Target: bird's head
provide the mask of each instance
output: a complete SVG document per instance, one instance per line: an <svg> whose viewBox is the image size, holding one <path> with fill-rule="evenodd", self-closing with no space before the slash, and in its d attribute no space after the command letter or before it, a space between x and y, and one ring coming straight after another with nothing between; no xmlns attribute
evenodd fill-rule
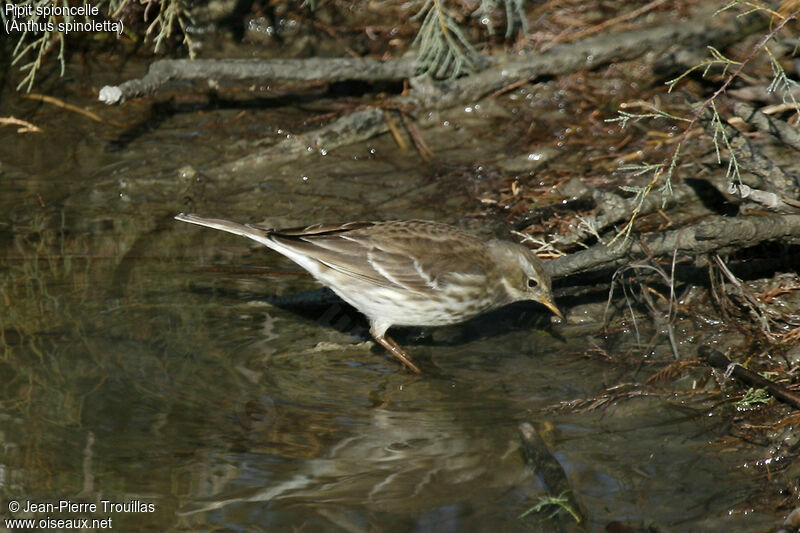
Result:
<svg viewBox="0 0 800 533"><path fill-rule="evenodd" d="M543 264L531 250L519 244L498 240L489 241L489 246L496 263L500 269L502 282L511 301L521 301L530 300L539 302L561 318L564 317L554 302L551 289L551 279Z"/></svg>

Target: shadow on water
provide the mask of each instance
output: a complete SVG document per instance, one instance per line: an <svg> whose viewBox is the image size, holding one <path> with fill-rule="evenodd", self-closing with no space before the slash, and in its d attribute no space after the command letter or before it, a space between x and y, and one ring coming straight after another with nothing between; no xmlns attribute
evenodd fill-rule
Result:
<svg viewBox="0 0 800 533"><path fill-rule="evenodd" d="M262 303L288 311L323 328L330 328L355 338L370 339L368 322L364 316L326 287L291 294L275 295L218 287L194 285L191 289L194 293L237 301ZM538 329L558 337L558 333L550 327L550 311L538 304L530 302L519 302L489 312L452 327L427 328L417 327L392 327L392 338L403 344L410 343L424 345L453 345L467 343L512 331ZM269 280L265 278L263 288L268 289Z"/></svg>

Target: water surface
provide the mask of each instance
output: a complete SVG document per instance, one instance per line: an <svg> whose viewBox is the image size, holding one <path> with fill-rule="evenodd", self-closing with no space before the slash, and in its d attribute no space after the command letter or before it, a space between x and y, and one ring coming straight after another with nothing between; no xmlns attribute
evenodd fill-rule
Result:
<svg viewBox="0 0 800 533"><path fill-rule="evenodd" d="M96 123L6 93L1 114L22 115L43 127L43 134L21 136L7 128L0 130L0 208L2 356L0 366L0 468L1 518L10 518L7 501L142 502L153 511L96 512L89 518L111 518L117 530L390 531L508 531L599 530L612 521L651 521L680 531L750 531L774 524L773 516L739 514L759 485L741 466L755 450L722 449L717 440L727 432L726 416L708 416L714 394L619 397L588 411L556 407L602 394L606 387L641 380L638 364L620 365L586 355L605 342L591 323L580 334L551 325L547 311L533 304L495 312L459 328L399 331L398 338L431 372L413 377L367 339L364 323L338 303L324 302L293 310L271 304L269 298L315 289L315 283L289 260L234 236L173 221L181 210L277 226L362 219L433 218L494 235L499 223L479 217L471 190L483 171L479 162L496 160L512 149L525 124L514 125L501 104L431 116L423 130L437 160L426 163L415 151L401 151L389 136L262 170L232 175L214 174L214 167L247 153L250 141L307 128L308 109L266 105L241 109L209 106L202 94L183 96L171 105L156 105L161 96L99 111L124 127ZM521 457L518 424L531 420L564 470L589 524L577 525L564 511L554 520L544 513L519 516L546 495L544 482ZM95 106L89 89L69 86L60 96L79 105ZM618 339L606 349L622 351L631 345ZM44 513L15 513L13 517L46 518ZM53 519L87 515L54 512Z"/></svg>

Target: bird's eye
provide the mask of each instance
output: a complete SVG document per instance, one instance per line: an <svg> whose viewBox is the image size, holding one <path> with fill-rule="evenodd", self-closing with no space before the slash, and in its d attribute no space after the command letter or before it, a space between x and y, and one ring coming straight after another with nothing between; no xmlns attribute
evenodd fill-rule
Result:
<svg viewBox="0 0 800 533"><path fill-rule="evenodd" d="M538 282L537 280L532 278L528 278L527 283L528 288L535 288L538 286Z"/></svg>

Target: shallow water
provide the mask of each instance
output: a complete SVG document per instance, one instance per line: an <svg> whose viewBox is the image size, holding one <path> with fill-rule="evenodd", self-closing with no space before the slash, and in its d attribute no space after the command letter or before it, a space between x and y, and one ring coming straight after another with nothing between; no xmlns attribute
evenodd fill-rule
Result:
<svg viewBox="0 0 800 533"><path fill-rule="evenodd" d="M587 412L552 409L560 403L594 396L608 386L637 380L637 369L584 356L603 338L551 326L548 315L534 305L502 310L462 326L432 331L399 331L398 338L431 372L414 377L366 340L364 324L337 303L321 303L297 312L269 304L267 298L316 288L312 280L289 261L234 236L173 221L179 211L283 225L371 218L435 218L492 234L495 224L463 215L476 210L465 175L477 163L507 152L524 125L509 127L502 105L432 117L426 137L438 158L426 165L415 152L401 152L389 136L261 171L231 176L214 174L212 168L247 152L246 142L300 126L310 115L303 109L259 105L245 110L207 106L201 94L185 96L169 109L151 109L149 99L103 110L85 88L71 87L59 96L127 125L123 128L94 122L5 93L1 115L21 115L45 128L43 134L21 136L10 128L0 129L0 244L2 248L2 356L0 366L0 476L1 518L111 518L117 530L400 531L542 531L582 529L564 512L554 521L541 514L518 517L546 494L543 482L521 457L518 424L532 420L564 470L592 531L614 521L651 521L679 531L748 531L773 525L774 516L738 513L759 485L741 465L756 453L710 445L727 431L726 417L707 415L714 397L635 396ZM120 511L8 513L11 502L139 503ZM253 265L269 270L254 276Z"/></svg>

